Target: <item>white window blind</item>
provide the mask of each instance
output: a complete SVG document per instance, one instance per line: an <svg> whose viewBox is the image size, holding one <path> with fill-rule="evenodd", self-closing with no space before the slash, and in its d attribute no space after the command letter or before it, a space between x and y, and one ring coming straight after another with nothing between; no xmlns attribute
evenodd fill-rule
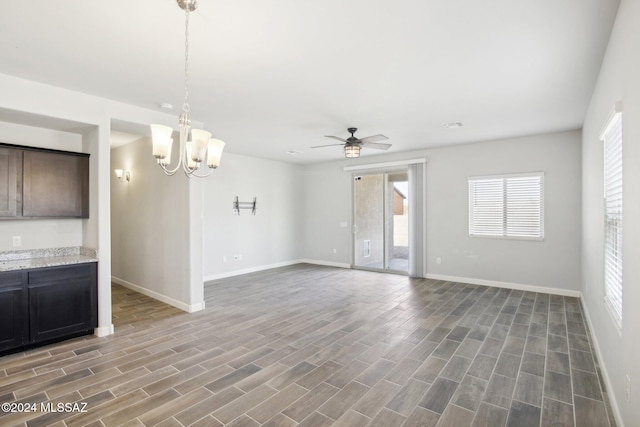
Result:
<svg viewBox="0 0 640 427"><path fill-rule="evenodd" d="M604 265L605 301L609 307L616 322L620 327L622 321L623 247L622 224L623 216L623 183L622 126L622 119L621 114L618 110L609 121L603 133L602 138L604 142L604 196L605 218L605 254Z"/></svg>
<svg viewBox="0 0 640 427"><path fill-rule="evenodd" d="M544 236L543 181L543 173L507 175L469 178L469 236L479 236L503 237L541 240Z"/></svg>

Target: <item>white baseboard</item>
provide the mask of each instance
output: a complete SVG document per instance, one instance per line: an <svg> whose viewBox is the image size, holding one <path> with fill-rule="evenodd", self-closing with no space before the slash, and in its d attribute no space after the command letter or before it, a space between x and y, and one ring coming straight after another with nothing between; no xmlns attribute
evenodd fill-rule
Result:
<svg viewBox="0 0 640 427"><path fill-rule="evenodd" d="M612 392L613 388L606 367L603 362L603 358L597 338L593 332L594 330L592 321L586 305L583 300L581 306L584 311L586 321L591 332L590 337L592 338L594 350L599 363L600 371L603 377L610 403L616 423L618 427L624 427L624 425L618 404L614 394Z"/></svg>
<svg viewBox="0 0 640 427"><path fill-rule="evenodd" d="M115 325L111 324L110 325L102 327L95 328L94 331L94 335L98 337L102 337L114 334L114 326Z"/></svg>
<svg viewBox="0 0 640 427"><path fill-rule="evenodd" d="M319 265L335 267L342 268L351 269L351 264L328 261L318 260L306 259L302 259L297 261L297 263L305 263Z"/></svg>
<svg viewBox="0 0 640 427"><path fill-rule="evenodd" d="M283 262L259 266L243 269L217 274L207 276L203 277L205 282L252 273L271 269L281 267L304 263L329 266L343 268L351 268L350 264L332 262L306 259L298 259Z"/></svg>
<svg viewBox="0 0 640 427"><path fill-rule="evenodd" d="M465 283L511 289L543 293L580 298L582 293L575 291L563 289L522 284L505 282L471 278L432 274L427 274L426 278L431 279ZM204 277L205 282L220 279L237 276L249 273L257 272L279 267L288 266L303 263L349 269L352 268L350 264L344 263L321 260L305 259L299 259L278 263L243 269Z"/></svg>
<svg viewBox="0 0 640 427"><path fill-rule="evenodd" d="M191 313L203 310L205 307L204 301L197 304L187 304L160 293L140 286L116 277L112 276L111 280L116 283L140 293L175 307L186 312Z"/></svg>
<svg viewBox="0 0 640 427"><path fill-rule="evenodd" d="M582 292L563 289L522 284L497 281L453 276L433 274L427 274L425 278L429 279L449 281L455 282L472 284L511 289L543 293L580 298Z"/></svg>
<svg viewBox="0 0 640 427"><path fill-rule="evenodd" d="M297 260L291 260L293 261L288 261L266 265L258 266L217 274L207 276L203 277L205 282L226 278L251 273L257 272L274 268L293 265L302 262Z"/></svg>

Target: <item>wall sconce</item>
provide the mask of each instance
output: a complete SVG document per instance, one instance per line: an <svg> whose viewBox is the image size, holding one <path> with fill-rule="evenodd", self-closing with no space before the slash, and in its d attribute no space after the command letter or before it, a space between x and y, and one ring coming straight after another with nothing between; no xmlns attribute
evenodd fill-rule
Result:
<svg viewBox="0 0 640 427"><path fill-rule="evenodd" d="M117 178L122 182L130 182L131 178L131 174L130 171L124 171L121 169L116 169L115 172Z"/></svg>

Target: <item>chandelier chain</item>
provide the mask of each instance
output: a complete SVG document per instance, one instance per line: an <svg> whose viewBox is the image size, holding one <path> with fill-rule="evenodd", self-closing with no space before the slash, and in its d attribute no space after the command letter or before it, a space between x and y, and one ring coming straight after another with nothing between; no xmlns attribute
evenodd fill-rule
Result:
<svg viewBox="0 0 640 427"><path fill-rule="evenodd" d="M184 66L185 84L185 96L183 106L183 112L188 113L190 109L188 101L189 93L189 71L188 67L189 53L189 12L188 7L185 11L185 62Z"/></svg>
<svg viewBox="0 0 640 427"><path fill-rule="evenodd" d="M178 6L185 12L184 69L184 100L181 113L178 118L179 130L179 157L175 168L170 167L173 141L173 129L169 126L151 124L153 148L152 153L160 167L166 175L172 176L181 168L187 177L205 178L213 173L220 163L220 159L225 143L220 140L211 138L211 133L203 129L191 129L189 98L189 35L190 13L197 8L197 0L177 0ZM202 163L211 169L206 173L202 173L200 167Z"/></svg>

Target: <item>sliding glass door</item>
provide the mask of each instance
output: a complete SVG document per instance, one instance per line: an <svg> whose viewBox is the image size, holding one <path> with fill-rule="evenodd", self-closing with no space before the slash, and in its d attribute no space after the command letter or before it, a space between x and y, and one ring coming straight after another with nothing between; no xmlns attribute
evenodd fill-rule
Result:
<svg viewBox="0 0 640 427"><path fill-rule="evenodd" d="M409 267L409 205L408 174L407 170L399 170L380 173L354 175L354 239L353 243L354 253L354 267L407 274Z"/></svg>

